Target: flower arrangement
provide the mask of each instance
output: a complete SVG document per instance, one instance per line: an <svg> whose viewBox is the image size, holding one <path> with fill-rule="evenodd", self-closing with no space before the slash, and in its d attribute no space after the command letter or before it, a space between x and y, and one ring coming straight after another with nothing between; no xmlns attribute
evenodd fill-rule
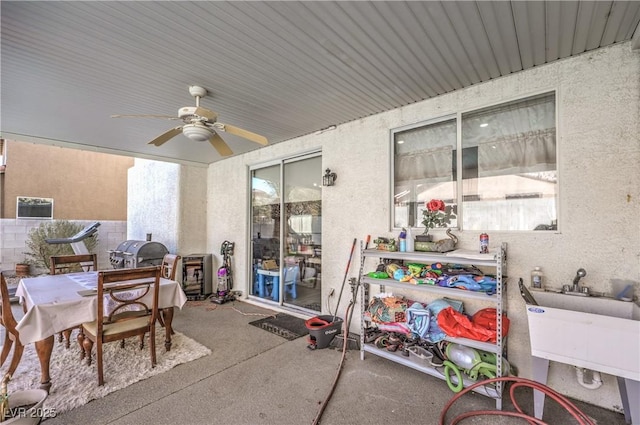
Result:
<svg viewBox="0 0 640 425"><path fill-rule="evenodd" d="M425 203L425 208L423 211L423 218L422 223L425 227L424 234L428 234L429 230L436 227L445 227L450 224L452 219L456 218L455 210L456 210L455 206L447 205L441 200L433 199Z"/></svg>

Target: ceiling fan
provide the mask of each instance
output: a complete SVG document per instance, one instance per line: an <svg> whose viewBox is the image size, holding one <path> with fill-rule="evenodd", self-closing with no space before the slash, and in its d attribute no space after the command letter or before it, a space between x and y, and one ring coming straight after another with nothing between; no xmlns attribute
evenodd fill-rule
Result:
<svg viewBox="0 0 640 425"><path fill-rule="evenodd" d="M200 106L200 99L207 94L207 90L199 86L189 86L189 93L196 99L196 105L179 108L177 117L161 115L112 115L111 118L130 117L145 117L160 118L182 120L185 124L168 130L155 138L148 143L156 146L160 146L181 133L192 140L200 142L208 141L218 152L222 156L228 156L233 154L232 150L216 131L223 131L246 139L264 146L269 143L265 137L237 127L217 122L217 114L210 110Z"/></svg>

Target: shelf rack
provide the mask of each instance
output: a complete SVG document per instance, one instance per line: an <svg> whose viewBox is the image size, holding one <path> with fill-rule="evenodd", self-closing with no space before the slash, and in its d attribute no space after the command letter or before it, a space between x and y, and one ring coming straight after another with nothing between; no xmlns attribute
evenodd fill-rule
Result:
<svg viewBox="0 0 640 425"><path fill-rule="evenodd" d="M496 354L496 376L504 376L503 356L506 352L506 346L503 331L502 317L504 310L504 277L506 265L506 243L503 243L496 251L485 254L478 254L472 251L458 250L445 253L421 252L395 252L370 249L365 249L361 251L363 261L367 258L376 258L382 260L411 261L426 264L438 262L445 264L473 265L479 267L489 267L495 269L496 283L496 293L491 295L481 292L468 291L431 285L416 285L391 279L380 279L361 276L360 281L362 288L360 292L361 312L361 360L365 359L365 353L370 353L440 379L445 379L444 367L425 366L415 362L397 352L392 352L378 348L374 345L364 342L365 329L367 320L365 314L369 300L369 289L371 285L379 286L380 292L385 292L385 287L390 287L421 292L439 297L444 297L479 300L495 307L497 312L497 339L496 343L485 342L464 338L445 337L447 341L455 343ZM474 392L496 399L496 408L502 411L502 395L503 385L501 381L494 384L475 387ZM469 386L476 382L462 375L464 387ZM455 377L450 377L452 384L457 384Z"/></svg>

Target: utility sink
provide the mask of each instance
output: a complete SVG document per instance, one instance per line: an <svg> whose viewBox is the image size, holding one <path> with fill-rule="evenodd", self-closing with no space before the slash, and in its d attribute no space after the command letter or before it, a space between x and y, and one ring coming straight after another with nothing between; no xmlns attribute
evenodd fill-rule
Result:
<svg viewBox="0 0 640 425"><path fill-rule="evenodd" d="M531 340L531 356L533 379L543 384L547 384L549 360L568 364L616 376L626 423L633 425L640 425L640 344L640 306L633 302L622 301L603 297L578 297L551 292L536 292L532 295L538 305L527 304L527 314L529 321L529 336ZM533 398L535 418L543 419L545 393L534 389Z"/></svg>
<svg viewBox="0 0 640 425"><path fill-rule="evenodd" d="M633 380L640 381L640 308L635 302L627 302L604 297L577 297L557 293L536 291L532 293L539 306L527 305L532 356L569 364Z"/></svg>

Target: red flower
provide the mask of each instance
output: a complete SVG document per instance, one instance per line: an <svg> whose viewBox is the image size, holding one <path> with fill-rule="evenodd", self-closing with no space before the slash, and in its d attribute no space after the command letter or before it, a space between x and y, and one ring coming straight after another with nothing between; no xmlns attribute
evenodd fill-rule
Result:
<svg viewBox="0 0 640 425"><path fill-rule="evenodd" d="M430 211L444 211L445 209L445 205L443 201L442 200L438 200L432 199L432 200L426 203L426 208Z"/></svg>
<svg viewBox="0 0 640 425"><path fill-rule="evenodd" d="M445 206L445 203L441 200L433 199L425 203L425 208L423 211L423 219L422 223L425 227L425 234L428 234L429 229L437 227L445 227L450 224L452 219L456 218L455 210L455 206Z"/></svg>

